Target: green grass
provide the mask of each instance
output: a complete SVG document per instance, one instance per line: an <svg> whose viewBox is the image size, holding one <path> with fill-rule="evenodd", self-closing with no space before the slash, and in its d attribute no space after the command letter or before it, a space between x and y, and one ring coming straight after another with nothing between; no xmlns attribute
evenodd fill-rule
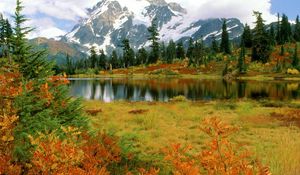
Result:
<svg viewBox="0 0 300 175"><path fill-rule="evenodd" d="M285 106L280 106L280 108L269 107L265 107L261 103L253 101L229 101L197 102L183 101L166 103L128 102L103 103L98 101L87 101L84 103L86 109L100 108L104 111L96 116L91 117L94 129L104 130L120 137L122 148L135 154L140 162L149 162L160 167L165 167L162 158L161 149L168 146L173 143L192 144L196 152L200 152L206 137L200 130L201 122L204 118L211 117L218 117L226 122L239 127L240 131L236 135L234 140L244 143L247 143L254 156L258 157L265 165L270 166L272 173L276 175L287 174L287 175L300 174L300 129L295 126L285 126L282 121L272 118L271 112L284 113L294 106L289 104L299 104L299 101L294 101ZM129 111L142 109L149 111L141 114L130 114Z"/></svg>

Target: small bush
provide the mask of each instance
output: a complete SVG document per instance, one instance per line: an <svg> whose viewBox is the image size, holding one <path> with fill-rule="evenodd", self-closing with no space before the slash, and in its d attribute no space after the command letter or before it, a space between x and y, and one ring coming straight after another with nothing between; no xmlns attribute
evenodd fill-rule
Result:
<svg viewBox="0 0 300 175"><path fill-rule="evenodd" d="M287 74L294 75L299 75L300 73L297 69L293 69L289 68L287 71Z"/></svg>
<svg viewBox="0 0 300 175"><path fill-rule="evenodd" d="M173 97L173 98L169 100L172 102L182 102L187 101L187 98L185 96L181 95L179 96Z"/></svg>
<svg viewBox="0 0 300 175"><path fill-rule="evenodd" d="M211 118L204 120L201 130L208 135L210 139L206 144L206 147L198 154L192 154L192 146L183 147L179 144L176 144L164 150L165 155L165 159L173 168L173 175L188 175L211 174L229 175L233 174L250 175L258 174L263 175L271 175L268 167L262 166L259 162L252 158L252 154L243 146L240 144L235 144L230 141L230 136L235 133L238 129L222 122L216 118Z"/></svg>

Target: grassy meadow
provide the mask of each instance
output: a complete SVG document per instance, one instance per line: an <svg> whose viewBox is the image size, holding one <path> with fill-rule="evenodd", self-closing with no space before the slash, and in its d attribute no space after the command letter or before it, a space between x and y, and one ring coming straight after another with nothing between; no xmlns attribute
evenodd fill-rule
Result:
<svg viewBox="0 0 300 175"><path fill-rule="evenodd" d="M133 153L139 162L147 162L155 165L161 167L165 166L163 162L163 157L161 153L162 148L170 146L170 144L179 143L186 145L192 145L195 152L199 152L203 146L206 138L205 134L200 129L202 120L211 117L218 117L223 121L238 127L240 131L232 138L236 143L246 144L248 148L253 152L251 153L266 165L270 167L271 172L276 175L294 175L300 173L300 127L300 110L298 108L300 101L294 101L286 104L273 102L259 102L247 100L235 101L192 102L184 100L179 100L176 102L163 103L157 102L124 102L124 101L109 103L105 103L97 101L84 101L86 111L98 109L99 114L89 115L94 129L105 131L111 134L114 134L121 138L120 142L123 148L127 151Z"/></svg>

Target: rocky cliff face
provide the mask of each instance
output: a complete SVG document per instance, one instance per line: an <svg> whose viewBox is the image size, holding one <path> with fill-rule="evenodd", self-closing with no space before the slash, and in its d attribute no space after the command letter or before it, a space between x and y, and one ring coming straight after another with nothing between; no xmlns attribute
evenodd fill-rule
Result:
<svg viewBox="0 0 300 175"><path fill-rule="evenodd" d="M175 41L181 40L185 42L191 37L195 40L203 39L206 44L210 43L213 35L219 40L221 36L222 19L192 20L189 17L189 12L178 4L176 3L168 3L164 0L131 0L126 2L115 0L102 0L89 10L88 18L82 20L76 25L72 31L62 38L62 41L75 45L81 46L81 51L86 52L92 45L98 49L102 49L109 54L114 49L120 50L121 43L124 38L129 38L132 48L137 49L149 45L147 39L149 35L147 29L153 19L156 19L158 25L161 41L168 42L171 38ZM243 28L243 24L237 19L228 19L228 29L231 39L237 38L242 34Z"/></svg>

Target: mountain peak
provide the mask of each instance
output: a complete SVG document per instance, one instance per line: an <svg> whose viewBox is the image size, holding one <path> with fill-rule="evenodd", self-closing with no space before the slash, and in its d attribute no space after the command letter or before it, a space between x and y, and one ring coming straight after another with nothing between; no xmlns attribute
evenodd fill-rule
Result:
<svg viewBox="0 0 300 175"><path fill-rule="evenodd" d="M149 45L147 39L149 34L147 28L151 25L151 21L155 18L157 22L161 40L168 42L171 38L175 41L181 40L185 41L191 37L197 40L204 36L204 41L209 41L212 35L220 36L219 34L221 30L222 23L219 19L213 20L200 20L190 21L187 10L182 7L178 4L173 2L168 3L164 0L130 0L126 1L116 0L102 0L96 4L93 8L89 10L88 18L83 20L69 33L64 38L67 42L77 44L83 46L87 50L93 46L98 50L103 49L106 53L110 53L115 49L122 51L120 47L123 39L128 38L133 48L136 49ZM243 26L239 21L231 21L228 25L231 38L235 38L241 34Z"/></svg>

